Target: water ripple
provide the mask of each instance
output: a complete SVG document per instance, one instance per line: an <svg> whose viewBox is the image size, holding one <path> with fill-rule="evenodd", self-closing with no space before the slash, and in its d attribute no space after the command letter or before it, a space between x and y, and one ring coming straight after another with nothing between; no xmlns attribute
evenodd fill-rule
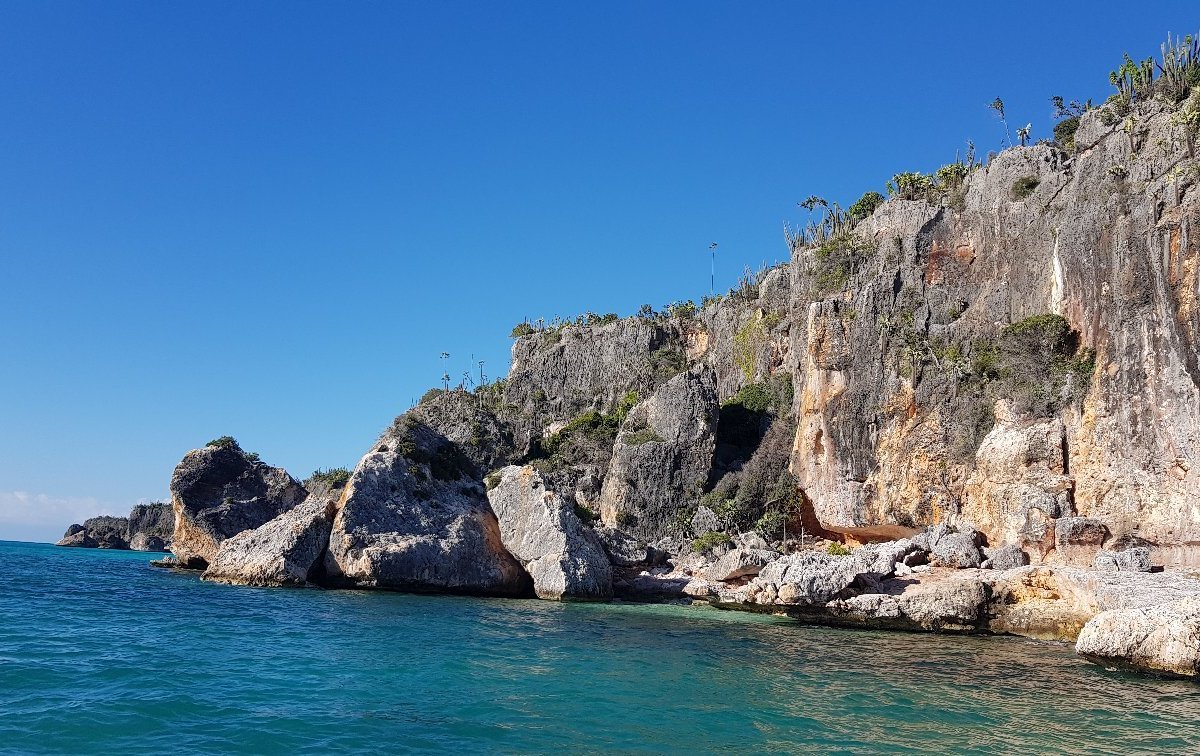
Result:
<svg viewBox="0 0 1200 756"><path fill-rule="evenodd" d="M631 753L759 752L922 753L1184 753L1200 751L1200 687L1189 683L1140 679L1085 664L1066 645L1007 638L959 638L810 628L776 618L670 606L588 605L375 593L233 588L149 568L144 554L57 549L0 542L7 578L0 586L0 753L129 752L260 753L371 752L383 749L520 753L616 751Z"/></svg>

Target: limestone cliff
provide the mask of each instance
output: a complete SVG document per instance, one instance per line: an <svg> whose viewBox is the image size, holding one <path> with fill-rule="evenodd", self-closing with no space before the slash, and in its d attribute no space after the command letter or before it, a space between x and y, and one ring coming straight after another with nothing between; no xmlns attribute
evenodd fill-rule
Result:
<svg viewBox="0 0 1200 756"><path fill-rule="evenodd" d="M491 462L531 462L566 495L614 520L618 512L653 503L652 527L638 530L646 539L702 535L689 525L701 495L715 492L730 517L754 525L790 479L803 511L785 513L795 528L806 515L824 527L919 526L945 521L978 527L992 545L1019 543L1038 561L1072 561L1053 532L1056 520L1083 517L1096 521L1106 543L1151 544L1156 562L1195 564L1200 557L1200 448L1200 308L1200 191L1188 133L1175 116L1181 106L1146 100L1122 122L1103 107L1083 114L1071 150L1052 143L1007 149L982 165L962 164L955 184L912 200L898 194L825 240L795 244L791 261L746 280L738 290L699 309L680 307L612 322L559 324L516 339L508 380L472 396L491 413L472 444L499 435L506 451ZM655 453L662 444L654 427L639 428L646 452L629 445L623 398L646 400L679 374L705 375L723 409L710 441L697 437L684 455L708 474L670 477L675 464ZM758 486L753 497L727 484L729 475ZM768 462L781 434L790 450ZM564 441L582 438L586 429L591 450ZM619 479L644 482L618 493ZM748 401L754 391L769 393L769 402Z"/></svg>

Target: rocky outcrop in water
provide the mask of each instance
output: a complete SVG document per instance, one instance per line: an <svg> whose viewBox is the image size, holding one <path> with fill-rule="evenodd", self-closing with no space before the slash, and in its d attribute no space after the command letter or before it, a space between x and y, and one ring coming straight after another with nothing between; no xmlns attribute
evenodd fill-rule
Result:
<svg viewBox="0 0 1200 756"><path fill-rule="evenodd" d="M1169 675L1193 678L1200 677L1200 595L1147 607L1104 611L1091 619L1080 632L1076 646L1077 653L1099 664Z"/></svg>
<svg viewBox="0 0 1200 756"><path fill-rule="evenodd" d="M498 524L489 504L479 471L459 447L413 417L401 417L384 433L354 471L336 508L328 550L324 558L325 581L331 585L522 596L532 591L530 576L505 548Z"/></svg>
<svg viewBox="0 0 1200 756"><path fill-rule="evenodd" d="M488 492L488 500L497 518L503 545L521 564L532 578L534 591L538 597L547 599L602 600L612 597L612 577L610 563L600 540L590 528L585 527L563 498L547 488L543 479L532 467L509 466L499 472L499 481Z"/></svg>
<svg viewBox="0 0 1200 756"><path fill-rule="evenodd" d="M203 579L221 583L263 586L304 586L314 582L320 575L323 559L329 542L335 499L310 495L305 501L255 529L243 531L222 541L217 553L204 573Z"/></svg>
<svg viewBox="0 0 1200 756"><path fill-rule="evenodd" d="M211 445L188 452L174 470L170 485L175 524L172 551L179 563L196 568L206 568L216 555L223 541L244 531L254 529L295 507L306 497L307 491L283 469L271 467L244 452L236 442Z"/></svg>
<svg viewBox="0 0 1200 756"><path fill-rule="evenodd" d="M64 536L56 545L74 547L116 549L128 549L138 551L165 551L170 545L173 529L173 516L169 505L164 502L134 506L127 518L104 516L87 519L82 525L74 524L69 527Z"/></svg>

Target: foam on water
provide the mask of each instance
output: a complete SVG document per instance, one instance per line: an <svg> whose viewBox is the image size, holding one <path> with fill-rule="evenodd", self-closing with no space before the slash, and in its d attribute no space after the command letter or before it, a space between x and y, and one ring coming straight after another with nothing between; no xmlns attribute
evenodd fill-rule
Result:
<svg viewBox="0 0 1200 756"><path fill-rule="evenodd" d="M787 620L699 608L618 604L592 605L341 591L255 589L208 584L191 575L152 569L145 554L0 543L0 752L232 752L255 753L400 750L521 752L618 750L622 752L795 751L992 753L999 752L1195 752L1200 750L1200 686L1113 673L1080 661L1067 645L1008 638L967 638L804 628Z"/></svg>

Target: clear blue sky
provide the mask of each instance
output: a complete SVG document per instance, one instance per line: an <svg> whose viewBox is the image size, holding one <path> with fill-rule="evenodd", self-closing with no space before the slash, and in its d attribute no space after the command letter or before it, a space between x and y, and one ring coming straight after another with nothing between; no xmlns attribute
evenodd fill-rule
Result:
<svg viewBox="0 0 1200 756"><path fill-rule="evenodd" d="M719 242L717 288L729 288L741 269L786 256L780 223L801 218L796 202L813 192L847 203L899 170L933 170L974 138L982 154L1001 146L1004 131L985 104L1001 95L1014 128L1031 120L1034 138L1049 136L1051 95L1102 100L1122 51L1149 56L1168 32L1195 32L1200 22L1193 3L996 4L934 8L908 3L93 2L7 1L0 5L0 361L0 538L50 540L88 513L123 513L139 499L165 498L171 469L185 451L226 433L302 478L318 466L352 466L382 428L439 379L444 350L456 378L480 358L491 377L508 370L510 326L523 319L591 311L624 313L708 292L708 244Z"/></svg>

